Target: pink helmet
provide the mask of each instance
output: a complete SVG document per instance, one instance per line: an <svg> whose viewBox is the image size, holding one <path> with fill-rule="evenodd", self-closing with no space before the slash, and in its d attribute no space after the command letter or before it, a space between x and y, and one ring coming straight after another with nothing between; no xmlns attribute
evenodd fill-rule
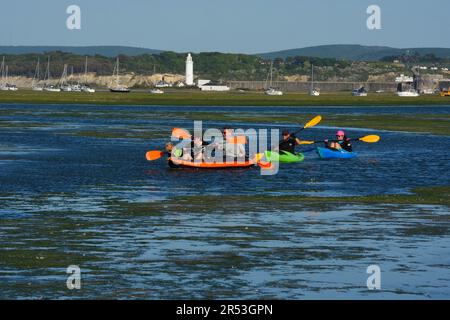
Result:
<svg viewBox="0 0 450 320"><path fill-rule="evenodd" d="M337 136L345 136L345 132L342 130L338 130L336 133Z"/></svg>

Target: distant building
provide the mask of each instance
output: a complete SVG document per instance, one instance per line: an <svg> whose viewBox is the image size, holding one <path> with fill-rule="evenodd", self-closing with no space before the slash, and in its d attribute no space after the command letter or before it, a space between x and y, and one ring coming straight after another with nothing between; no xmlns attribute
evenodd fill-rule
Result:
<svg viewBox="0 0 450 320"><path fill-rule="evenodd" d="M400 83L406 83L410 82L411 84L414 80L413 77L409 77L404 75L405 74L402 74L398 77L396 77L395 82Z"/></svg>
<svg viewBox="0 0 450 320"><path fill-rule="evenodd" d="M408 92L416 89L415 81L414 77L406 76L403 74L402 74L398 77L396 77L395 81L397 84L397 92Z"/></svg>
<svg viewBox="0 0 450 320"><path fill-rule="evenodd" d="M443 75L437 74L422 74L420 75L416 75L415 77L415 81L414 85L416 90L420 93L425 94L429 94L433 93L438 90L440 82L443 80Z"/></svg>
<svg viewBox="0 0 450 320"><path fill-rule="evenodd" d="M189 53L186 59L186 72L185 81L186 85L191 86L195 85L194 84L193 64L193 62L191 54Z"/></svg>
<svg viewBox="0 0 450 320"><path fill-rule="evenodd" d="M222 84L218 84L214 83L209 80L200 80L199 78L198 82L198 86L201 90L202 91L229 91L230 89L231 88L226 85Z"/></svg>
<svg viewBox="0 0 450 320"><path fill-rule="evenodd" d="M203 79L198 79L197 85L199 86L197 87L200 87L211 82L211 80Z"/></svg>

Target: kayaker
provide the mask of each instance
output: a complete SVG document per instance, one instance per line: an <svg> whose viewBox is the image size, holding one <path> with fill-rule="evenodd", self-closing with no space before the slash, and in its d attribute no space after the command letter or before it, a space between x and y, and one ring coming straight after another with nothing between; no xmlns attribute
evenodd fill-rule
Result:
<svg viewBox="0 0 450 320"><path fill-rule="evenodd" d="M198 137L194 137L194 139L191 144L191 157L195 160L199 161L203 160L203 147L208 145L208 143L204 141L200 138Z"/></svg>
<svg viewBox="0 0 450 320"><path fill-rule="evenodd" d="M165 144L165 148L168 157L172 157L181 159L187 161L192 161L193 158L192 153L193 148L189 149L190 148L176 148L172 142L169 142ZM191 145L194 145L194 142L191 142ZM191 152L188 151L191 150Z"/></svg>
<svg viewBox="0 0 450 320"><path fill-rule="evenodd" d="M173 152L174 147L173 143L169 142L168 141L165 145L165 149L167 153L168 156L170 157L172 154L172 150Z"/></svg>
<svg viewBox="0 0 450 320"><path fill-rule="evenodd" d="M301 142L294 134L290 134L288 130L283 130L282 133L282 139L279 144L279 151L285 151L291 153L291 154L295 154L295 146L299 145Z"/></svg>
<svg viewBox="0 0 450 320"><path fill-rule="evenodd" d="M183 156L183 152L182 149L176 149L172 142L169 142L165 144L165 148L168 157L172 157L172 156L177 158L181 158Z"/></svg>
<svg viewBox="0 0 450 320"><path fill-rule="evenodd" d="M233 129L228 127L224 127L222 131L223 137L223 141L220 143L216 143L210 144L211 147L215 147L222 150L223 154L224 162L227 158L238 159L246 159L246 153L244 145L238 144L233 143L234 136L233 133Z"/></svg>
<svg viewBox="0 0 450 320"><path fill-rule="evenodd" d="M350 139L346 136L344 131L339 129L336 133L336 140L334 141L329 142L328 140L324 140L326 147L333 150L340 150L342 149L349 152L352 152L352 146L350 143Z"/></svg>

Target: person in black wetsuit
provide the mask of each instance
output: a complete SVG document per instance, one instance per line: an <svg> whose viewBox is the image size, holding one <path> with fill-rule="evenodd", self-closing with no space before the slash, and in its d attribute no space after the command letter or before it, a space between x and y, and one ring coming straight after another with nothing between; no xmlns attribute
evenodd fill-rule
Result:
<svg viewBox="0 0 450 320"><path fill-rule="evenodd" d="M342 149L349 152L352 152L352 146L350 142L350 139L346 136L344 131L343 130L339 130L336 134L336 141L329 142L328 140L325 140L326 147L333 150L340 150Z"/></svg>
<svg viewBox="0 0 450 320"><path fill-rule="evenodd" d="M295 154L295 146L299 145L301 143L299 139L293 134L290 134L289 131L285 130L282 133L282 139L279 144L279 152L284 151L288 152L292 154Z"/></svg>

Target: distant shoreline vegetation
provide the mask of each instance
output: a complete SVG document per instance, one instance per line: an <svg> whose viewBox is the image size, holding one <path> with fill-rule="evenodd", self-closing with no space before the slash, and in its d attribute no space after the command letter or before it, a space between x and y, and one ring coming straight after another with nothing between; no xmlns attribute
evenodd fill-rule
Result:
<svg viewBox="0 0 450 320"><path fill-rule="evenodd" d="M410 66L414 63L422 63L430 65L450 66L450 58L440 58L430 54L421 55L417 52L413 54L383 57L378 61L354 61L341 59L300 56L273 59L276 79L292 81L308 81L312 65L315 69L315 81L370 81L376 79L380 81L393 81L396 75L401 73L411 74ZM239 80L266 80L271 59L256 55L238 54L214 52L192 54L194 61L194 72L196 77L220 81ZM50 73L55 78L59 78L66 63L71 73L80 74L84 73L85 55L58 51L35 54L28 53L18 54L5 54L6 63L9 67L10 76L33 77L38 57L43 67L48 55L51 57ZM166 51L160 53L133 55L119 55L121 66L121 74L149 75L156 74L184 74L186 54ZM108 76L112 74L115 58L97 54L89 57L89 72L93 72L98 76Z"/></svg>

